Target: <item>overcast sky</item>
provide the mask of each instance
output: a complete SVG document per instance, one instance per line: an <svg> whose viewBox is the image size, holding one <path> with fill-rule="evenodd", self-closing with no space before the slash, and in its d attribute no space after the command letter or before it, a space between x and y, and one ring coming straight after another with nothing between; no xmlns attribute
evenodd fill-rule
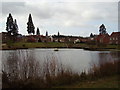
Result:
<svg viewBox="0 0 120 90"><path fill-rule="evenodd" d="M31 12L33 21L35 28L35 32L38 26L41 34L45 35L45 32L48 31L49 35L57 34L58 30L60 33L60 34L67 35L87 36L91 35L89 34L91 33L98 34L99 28L99 27L101 24L105 24L107 31L110 35L112 31L118 31L118 4L117 0L114 0L115 2L109 2L108 0L104 0L104 2L95 2L98 0L92 0L92 2L87 2L90 0L86 0L86 2L81 2L81 0L73 0L75 1L69 0L64 1L60 0L52 0L51 2L47 0L23 0L25 1L19 0L12 0L12 2L10 2L9 0L3 1L2 2L2 19L0 23L0 27L1 31L5 31L7 18L10 12L15 20L16 18L19 29L19 33L23 34L27 34L27 24L29 14L30 14ZM109 0L112 1L114 1L113 0Z"/></svg>

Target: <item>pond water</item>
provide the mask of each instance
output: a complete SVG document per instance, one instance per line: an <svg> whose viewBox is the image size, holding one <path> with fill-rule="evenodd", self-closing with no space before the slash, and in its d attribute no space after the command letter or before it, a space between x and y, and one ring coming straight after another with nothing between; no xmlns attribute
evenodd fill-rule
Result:
<svg viewBox="0 0 120 90"><path fill-rule="evenodd" d="M35 49L13 50L6 50L2 51L2 63L7 66L7 64L5 64L5 63L9 56L10 59L11 54L16 53L16 51L22 51L22 55L17 57L21 58L21 56L22 56L26 57L26 53L25 52L27 51L29 55L29 52L32 52L32 57L34 56L35 59L41 62L46 61L44 60L48 60L48 61L53 59L57 60L63 64L63 65L67 67L71 67L72 70L76 72L87 71L88 71L93 64L94 64L98 65L96 64L104 63L108 61L111 61L120 59L120 52L114 51L89 51L81 49L66 49L62 48L64 49L59 49L59 51L54 51L54 49Z"/></svg>

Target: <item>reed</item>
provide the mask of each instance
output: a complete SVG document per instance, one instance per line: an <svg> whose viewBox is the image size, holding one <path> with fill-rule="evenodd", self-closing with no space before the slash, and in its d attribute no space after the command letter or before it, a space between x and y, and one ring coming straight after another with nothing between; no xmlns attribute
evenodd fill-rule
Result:
<svg viewBox="0 0 120 90"><path fill-rule="evenodd" d="M74 73L76 72L72 71L72 68L65 66L54 56L50 57L52 58L48 57L45 62L40 62L40 60L36 60L34 56L35 56L33 52L32 51L28 51L18 50L10 53L10 56L8 56L6 61L3 62L2 67L2 87L5 88L50 88L54 86L67 85L69 85L76 82L81 82L85 80L93 80L104 77L109 76L115 75L119 75L120 73L120 69L119 71L120 65L120 60L115 61L107 62L103 64L98 64L100 65L93 64L92 68L87 72L89 73L84 72L78 73Z"/></svg>

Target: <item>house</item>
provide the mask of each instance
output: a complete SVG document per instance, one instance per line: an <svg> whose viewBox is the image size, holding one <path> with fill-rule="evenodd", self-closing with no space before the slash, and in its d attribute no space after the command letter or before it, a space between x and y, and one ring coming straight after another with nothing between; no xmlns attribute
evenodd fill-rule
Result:
<svg viewBox="0 0 120 90"><path fill-rule="evenodd" d="M81 40L78 39L74 40L74 43L79 43L80 41Z"/></svg>
<svg viewBox="0 0 120 90"><path fill-rule="evenodd" d="M80 38L80 42L83 43L87 43L89 38L85 37L87 38Z"/></svg>
<svg viewBox="0 0 120 90"><path fill-rule="evenodd" d="M110 40L109 44L120 44L120 32L112 32L112 34L110 36Z"/></svg>
<svg viewBox="0 0 120 90"><path fill-rule="evenodd" d="M0 35L0 37L2 41L2 43L7 43L10 39L11 41L11 39L10 35L6 32L1 32Z"/></svg>
<svg viewBox="0 0 120 90"><path fill-rule="evenodd" d="M40 41L43 42L49 42L49 37L47 36L40 35L39 38Z"/></svg>
<svg viewBox="0 0 120 90"><path fill-rule="evenodd" d="M109 44L109 40L110 42L109 38L110 38L109 34L99 34L101 35L97 35L95 39L96 42L99 43L105 44Z"/></svg>

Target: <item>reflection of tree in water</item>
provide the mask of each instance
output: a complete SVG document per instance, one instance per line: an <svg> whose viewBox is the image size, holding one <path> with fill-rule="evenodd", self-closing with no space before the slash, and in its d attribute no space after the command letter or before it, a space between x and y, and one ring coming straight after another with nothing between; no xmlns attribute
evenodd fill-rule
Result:
<svg viewBox="0 0 120 90"><path fill-rule="evenodd" d="M120 52L115 52L117 51L113 52L109 52L105 53L106 52L100 53L99 54L99 64L103 64L107 62L110 62L115 60L119 60L120 58L119 54L120 56Z"/></svg>
<svg viewBox="0 0 120 90"><path fill-rule="evenodd" d="M34 51L30 50L32 51L27 50L29 51L18 50L17 51L11 52L6 56L6 60L3 64L3 66L2 70L7 76L10 81L24 80L28 80L32 78L33 79L39 78L43 78L47 79L46 77L50 75L53 76L55 76L60 73L64 70L65 70L69 69L63 65L62 64L61 62L57 60L57 57L53 56L48 56L44 62L40 62L40 60L38 60L35 58ZM71 70L70 67L69 70Z"/></svg>
<svg viewBox="0 0 120 90"><path fill-rule="evenodd" d="M9 80L14 80L12 81L19 79L24 79L37 76L39 72L38 73L38 69L40 69L39 67L39 63L35 60L34 55L34 53L29 51L30 52L25 51L27 52L20 51L19 49L19 51L9 52L8 56L5 57L7 57L6 60L7 58L6 62L3 63L3 71L6 72L9 78Z"/></svg>

